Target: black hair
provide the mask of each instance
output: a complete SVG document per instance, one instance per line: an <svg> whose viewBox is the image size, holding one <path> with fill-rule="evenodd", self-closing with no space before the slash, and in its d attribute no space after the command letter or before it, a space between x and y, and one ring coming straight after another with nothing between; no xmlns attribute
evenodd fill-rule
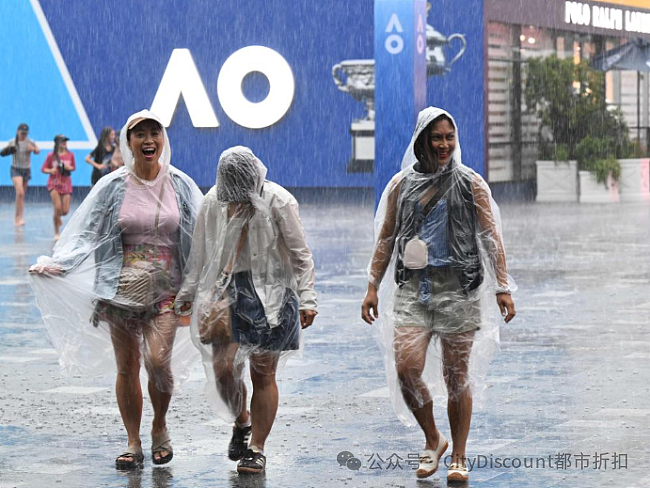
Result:
<svg viewBox="0 0 650 488"><path fill-rule="evenodd" d="M443 120L447 120L455 129L456 127L452 119L447 114L441 114L428 124L420 133L414 145L414 152L416 157L421 164L425 164L429 163L427 153L427 147L430 146L431 135L431 131L434 125Z"/></svg>
<svg viewBox="0 0 650 488"><path fill-rule="evenodd" d="M67 139L62 139L58 137L56 137L54 141L54 146L53 151L54 157L58 165L59 163L60 165L61 161L59 154L60 143Z"/></svg>
<svg viewBox="0 0 650 488"><path fill-rule="evenodd" d="M97 164L102 164L104 158L107 153L106 146L109 140L110 134L113 130L113 128L109 126L105 126L102 130L100 134L99 140L97 145L93 152L94 154L94 159Z"/></svg>

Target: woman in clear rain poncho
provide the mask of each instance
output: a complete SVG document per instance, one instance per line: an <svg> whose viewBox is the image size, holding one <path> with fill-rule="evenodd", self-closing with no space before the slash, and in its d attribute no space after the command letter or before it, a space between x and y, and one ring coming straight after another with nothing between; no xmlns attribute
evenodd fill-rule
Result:
<svg viewBox="0 0 650 488"><path fill-rule="evenodd" d="M140 437L140 427L143 404L140 376L140 362L142 357L149 377L148 388L154 411L152 431L152 458L155 465L169 462L173 455L165 419L175 382L187 378L190 362L198 358L191 344L188 328L177 329L178 321L174 309L174 301L189 255L192 234L202 195L195 183L186 175L170 165L171 150L166 131L156 115L146 110L130 116L122 130L121 151L126 165L98 181L71 218L54 249L53 257L42 256L30 270L36 298L52 341L59 353L62 367L68 372L104 373L117 364L116 394L121 416L128 434L128 448L116 460L117 469L128 469L142 466L143 458Z"/></svg>
<svg viewBox="0 0 650 488"><path fill-rule="evenodd" d="M473 396L480 393L483 377L498 340L497 304L506 323L515 316L515 307L510 295L513 287L507 273L498 209L484 180L475 172L462 164L456 124L450 114L441 109L430 107L419 113L416 129L402 163L402 170L389 182L382 196L375 220L376 245L370 265L368 290L362 306L362 318L369 323L380 317L380 344L384 350L389 387L399 418L405 423L412 423L408 412L412 413L425 435L426 443L416 475L421 478L433 475L448 445L447 440L437 429L434 421L432 396L444 396L441 384L446 383L448 412L453 448L448 480L466 480L465 451L471 419ZM387 271L391 277L378 289ZM382 302L381 316L377 307Z"/></svg>
<svg viewBox="0 0 650 488"><path fill-rule="evenodd" d="M239 461L237 469L241 473L260 473L265 467L264 443L272 427L278 407L278 393L275 375L279 360L300 348L300 329L310 326L316 314L315 272L312 255L307 245L295 198L281 186L265 179L267 169L249 148L234 147L223 152L218 164L216 185L207 193L200 210L193 238L191 258L183 285L177 296L177 308L188 313L192 306L191 328L194 341L201 351L207 379L206 392L209 402L219 416L235 423L229 449L229 459ZM250 363L250 373L253 390L249 415L243 369L247 358Z"/></svg>

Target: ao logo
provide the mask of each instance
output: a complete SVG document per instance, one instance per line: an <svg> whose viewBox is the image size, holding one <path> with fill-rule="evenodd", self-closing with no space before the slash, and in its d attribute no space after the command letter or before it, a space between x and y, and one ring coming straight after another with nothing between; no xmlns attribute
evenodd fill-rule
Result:
<svg viewBox="0 0 650 488"><path fill-rule="evenodd" d="M401 35L404 31L399 18L394 12L389 21L385 30L386 33L392 33L386 38L385 47L388 52L393 55L398 54L404 50L404 41ZM422 54L425 49L425 45L424 32L425 34L424 20L422 14L418 14L418 18L417 31L416 46L418 54Z"/></svg>
<svg viewBox="0 0 650 488"><path fill-rule="evenodd" d="M396 13L393 13L387 25L385 33L397 32L390 35L386 38L385 45L386 50L391 54L398 54L403 51L404 46L404 42L403 38L399 34L403 33L403 28Z"/></svg>
<svg viewBox="0 0 650 488"><path fill-rule="evenodd" d="M274 50L261 46L248 46L233 53L224 63L219 73L217 84L217 93L221 106L228 117L241 126L253 129L260 129L274 124L286 114L291 105L295 89L295 84L292 70L284 58ZM194 127L206 128L220 126L189 49L175 49L172 54L150 109L160 116L165 126L169 126L180 97L182 95ZM268 96L260 102L252 102L246 98L242 90L242 82L247 74L259 71L267 77L270 86Z"/></svg>

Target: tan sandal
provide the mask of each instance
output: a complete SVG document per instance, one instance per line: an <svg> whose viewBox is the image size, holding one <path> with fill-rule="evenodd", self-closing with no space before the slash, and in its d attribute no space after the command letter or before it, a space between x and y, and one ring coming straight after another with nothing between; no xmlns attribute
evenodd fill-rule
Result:
<svg viewBox="0 0 650 488"><path fill-rule="evenodd" d="M165 464L170 462L173 457L173 450L171 444L171 439L167 430L166 429L163 433L157 436L152 435L152 460L154 464L159 465ZM161 454L163 451L167 451L169 453L163 457ZM156 454L160 454L160 457L156 458Z"/></svg>

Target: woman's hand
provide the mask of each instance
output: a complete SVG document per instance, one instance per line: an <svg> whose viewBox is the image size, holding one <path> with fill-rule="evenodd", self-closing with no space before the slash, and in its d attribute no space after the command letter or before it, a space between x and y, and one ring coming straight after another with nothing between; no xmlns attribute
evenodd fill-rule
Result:
<svg viewBox="0 0 650 488"><path fill-rule="evenodd" d="M314 319L317 314L317 311L313 310L300 310L299 313L300 317L300 321L302 329L304 329L312 325Z"/></svg>
<svg viewBox="0 0 650 488"><path fill-rule="evenodd" d="M362 311L361 316L364 321L369 324L373 323L375 319L379 318L378 303L378 299L377 288L373 285L369 283L367 292L361 307Z"/></svg>
<svg viewBox="0 0 650 488"><path fill-rule="evenodd" d="M29 268L29 274L35 274L48 276L59 276L63 274L64 270L60 267L52 264L48 265L39 264L35 264Z"/></svg>
<svg viewBox="0 0 650 488"><path fill-rule="evenodd" d="M191 319L191 314L185 314L190 310L192 306L192 302L185 301L179 309L180 314L178 317L179 322L181 326L189 326Z"/></svg>
<svg viewBox="0 0 650 488"><path fill-rule="evenodd" d="M514 318L516 314L514 302L510 294L506 293L500 293L496 295L497 303L499 307L501 314L504 318L504 322L508 323Z"/></svg>

